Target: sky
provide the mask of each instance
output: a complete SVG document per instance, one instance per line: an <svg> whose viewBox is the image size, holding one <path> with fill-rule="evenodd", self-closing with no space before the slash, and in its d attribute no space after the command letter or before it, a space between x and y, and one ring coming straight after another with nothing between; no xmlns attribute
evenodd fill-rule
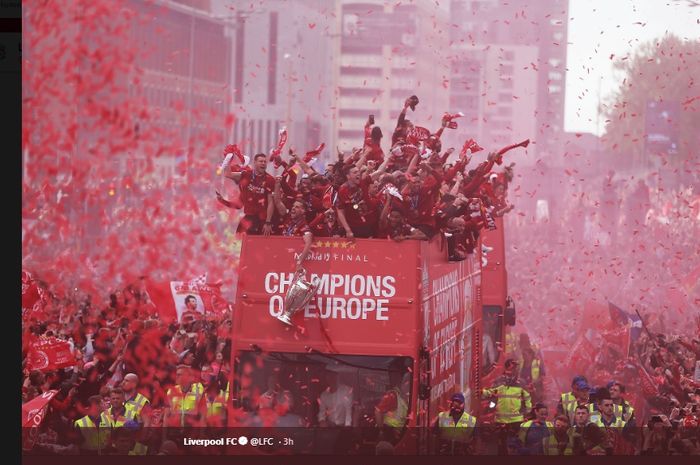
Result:
<svg viewBox="0 0 700 465"><path fill-rule="evenodd" d="M597 119L597 110L600 88L600 97L603 101L617 89L624 76L614 72L610 56L621 57L634 52L640 44L661 37L667 33L672 33L684 40L700 40L700 1L684 0L570 0L567 59L567 81L565 119L565 130L571 132L589 132L600 135L604 127L603 118Z"/></svg>

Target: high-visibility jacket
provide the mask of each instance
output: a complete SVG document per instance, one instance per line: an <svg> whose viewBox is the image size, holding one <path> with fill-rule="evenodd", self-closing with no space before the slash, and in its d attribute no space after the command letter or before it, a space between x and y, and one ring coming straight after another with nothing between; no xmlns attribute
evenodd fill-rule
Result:
<svg viewBox="0 0 700 465"><path fill-rule="evenodd" d="M613 404L613 412L615 416L622 419L626 422L628 422L634 413L634 409L627 401L623 400L620 404Z"/></svg>
<svg viewBox="0 0 700 465"><path fill-rule="evenodd" d="M576 398L572 392L566 392L561 395L561 403L564 415L568 416L571 423L573 424L576 409L578 402Z"/></svg>
<svg viewBox="0 0 700 465"><path fill-rule="evenodd" d="M111 407L105 411L101 415L101 425L107 426L113 428L123 427L126 422L130 420L135 420L135 414L133 411L125 410L123 414L116 416L112 414L113 408Z"/></svg>
<svg viewBox="0 0 700 465"><path fill-rule="evenodd" d="M476 418L464 411L456 423L449 410L438 413L438 425L440 429L440 435L442 439L465 442L469 441L472 436L474 430L473 429L476 425Z"/></svg>
<svg viewBox="0 0 700 465"><path fill-rule="evenodd" d="M548 432L553 430L553 424L546 420L544 425L540 425L539 423L535 423L534 420L528 420L520 425L520 429L518 433L518 438L523 445L526 445L527 436L531 427L536 426L542 428L547 428L548 431L547 436L551 434Z"/></svg>
<svg viewBox="0 0 700 465"><path fill-rule="evenodd" d="M204 386L200 383L193 383L190 387L189 391L183 393L182 386L176 385L168 390L166 395L169 401L171 414L176 414L180 416L180 426L185 426L185 417L196 413L197 407L200 400L204 394Z"/></svg>
<svg viewBox="0 0 700 465"><path fill-rule="evenodd" d="M81 449L100 452L108 446L110 442L111 429L108 424L104 424L101 420L97 426L89 416L85 416L74 422L75 426L79 429L83 438L83 442L80 447Z"/></svg>
<svg viewBox="0 0 700 465"><path fill-rule="evenodd" d="M559 441L555 434L550 434L547 438L543 439L543 449L545 455L573 455L573 443L572 439L571 430L567 431L567 441L566 446L563 451L563 454L561 450L560 452Z"/></svg>
<svg viewBox="0 0 700 465"><path fill-rule="evenodd" d="M517 342L516 337L514 333L509 331L506 335L505 347L506 355L509 356L513 354L517 351Z"/></svg>
<svg viewBox="0 0 700 465"><path fill-rule="evenodd" d="M383 423L384 425L396 428L402 428L406 422L408 410L408 406L402 395L400 389L394 388L391 390L394 391L396 395L397 403L396 409L385 413L383 417Z"/></svg>
<svg viewBox="0 0 700 465"><path fill-rule="evenodd" d="M594 402L592 402L588 404L589 416L589 422L598 424L602 415L602 414Z"/></svg>
<svg viewBox="0 0 700 465"><path fill-rule="evenodd" d="M522 413L523 407L526 411L531 409L531 396L525 389L517 385L508 385L504 383L500 383L491 389L484 388L482 391L482 397L490 397L497 396L495 418L495 422L508 424L518 422L522 422L524 418Z"/></svg>
<svg viewBox="0 0 700 465"><path fill-rule="evenodd" d="M626 424L626 422L617 416L613 416L613 420L609 425L605 425L602 416L591 422L602 428L623 428Z"/></svg>
<svg viewBox="0 0 700 465"><path fill-rule="evenodd" d="M134 417L140 416L142 409L150 402L149 399L140 393L137 393L135 397L125 402L126 409L134 412Z"/></svg>
<svg viewBox="0 0 700 465"><path fill-rule="evenodd" d="M535 357L532 361L531 368L531 378L533 383L539 380L541 372L541 361L539 358Z"/></svg>
<svg viewBox="0 0 700 465"><path fill-rule="evenodd" d="M147 455L148 450L148 446L139 442L136 442L134 446L130 452L129 451L128 455Z"/></svg>
<svg viewBox="0 0 700 465"><path fill-rule="evenodd" d="M226 411L226 398L223 391L212 400L207 396L205 396L207 411L207 417L213 417L217 416L221 417Z"/></svg>

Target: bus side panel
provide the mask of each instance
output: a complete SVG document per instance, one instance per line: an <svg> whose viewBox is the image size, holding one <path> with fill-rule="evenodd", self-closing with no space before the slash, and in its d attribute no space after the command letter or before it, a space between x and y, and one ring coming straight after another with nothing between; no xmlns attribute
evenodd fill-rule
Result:
<svg viewBox="0 0 700 465"><path fill-rule="evenodd" d="M453 393L462 392L468 400L472 395L471 383L472 375L472 333L474 326L473 299L480 269L474 255L461 262L448 262L446 250L441 248L442 240L438 239L422 245L421 266L422 270L421 285L423 324L423 335L422 344L430 351L430 365L429 378L430 388L429 415L432 423L440 411L446 408Z"/></svg>
<svg viewBox="0 0 700 465"><path fill-rule="evenodd" d="M383 240L362 239L352 242L343 239L315 240L311 258L304 263L309 281L318 280L319 284L316 294L305 307L292 317L295 327L286 325L275 317L284 311L285 297L294 280L294 261L304 246L301 238L249 236L244 239L240 265L237 299L233 321L233 339L237 348L248 350L256 346L265 351L302 352L313 349L328 353L368 355L383 355L416 356L417 289L418 275L416 264L419 248L417 241L396 242Z"/></svg>
<svg viewBox="0 0 700 465"><path fill-rule="evenodd" d="M481 317L482 322L484 321L483 308L487 306L500 308L501 316L506 306L506 298L508 294L508 276L506 270L506 253L502 217L496 217L496 230L492 231L485 230L481 232L480 238L479 251L481 251L481 244L494 249L484 254L486 264L481 270ZM488 367L483 367L480 371L488 371L481 374L480 383L482 387L491 386L498 376L502 375L505 359L503 351L496 351L498 357L495 364ZM483 324L479 326L480 338L480 344L484 345L484 332L489 332L493 343L501 347L505 352L506 342L506 328L502 315L498 320L498 329L486 328Z"/></svg>
<svg viewBox="0 0 700 465"><path fill-rule="evenodd" d="M498 216L495 220L497 229L492 231L487 230L483 230L480 235L480 244L494 249L484 254L487 263L482 272L484 278L484 282L482 286L482 297L483 305L495 305L505 308L507 292L507 279L505 255L505 246L503 224L503 218Z"/></svg>

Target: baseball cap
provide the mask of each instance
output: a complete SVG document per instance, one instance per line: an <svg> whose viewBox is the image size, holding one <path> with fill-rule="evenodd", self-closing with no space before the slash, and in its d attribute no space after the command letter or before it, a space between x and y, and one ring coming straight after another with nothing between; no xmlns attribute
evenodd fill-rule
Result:
<svg viewBox="0 0 700 465"><path fill-rule="evenodd" d="M590 389L590 386L588 385L586 380L584 379L585 380L580 380L574 383L573 385L576 389L581 390L586 390Z"/></svg>
<svg viewBox="0 0 700 465"><path fill-rule="evenodd" d="M465 398L463 394L461 393L456 393L452 395L451 400L452 401L456 401L462 403L466 402L465 401Z"/></svg>

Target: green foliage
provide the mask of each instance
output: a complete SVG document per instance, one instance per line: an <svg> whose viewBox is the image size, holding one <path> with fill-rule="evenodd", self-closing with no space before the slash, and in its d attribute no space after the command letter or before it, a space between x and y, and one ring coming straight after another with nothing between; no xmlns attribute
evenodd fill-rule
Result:
<svg viewBox="0 0 700 465"><path fill-rule="evenodd" d="M633 56L616 58L614 66L617 71L624 73L625 77L620 88L607 103L602 105L599 110L606 117L606 131L602 139L607 148L617 154L621 154L639 159L643 157L645 137L645 118L646 106L649 101L668 102L679 102L681 111L679 121L672 124L678 124L679 134L679 150L678 159L690 159L696 151L700 129L700 86L697 81L700 77L700 40L685 40L669 34L660 39L641 45Z"/></svg>

